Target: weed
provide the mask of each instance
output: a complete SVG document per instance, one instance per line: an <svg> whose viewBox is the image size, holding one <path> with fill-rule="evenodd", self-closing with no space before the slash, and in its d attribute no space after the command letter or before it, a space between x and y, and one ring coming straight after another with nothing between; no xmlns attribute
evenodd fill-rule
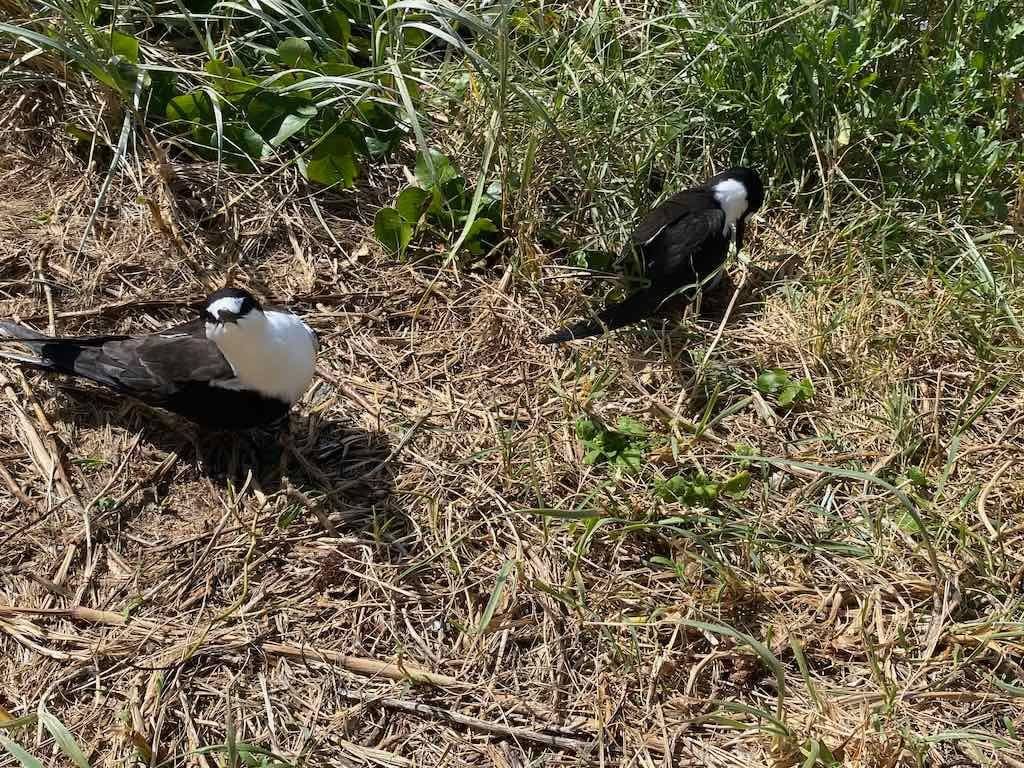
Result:
<svg viewBox="0 0 1024 768"><path fill-rule="evenodd" d="M786 407L809 401L814 395L814 388L810 378L803 378L799 380L793 380L785 370L776 368L766 371L759 375L755 382L757 389L762 393L774 396L779 406Z"/></svg>
<svg viewBox="0 0 1024 768"><path fill-rule="evenodd" d="M393 252L404 255L407 247L420 230L427 230L437 236L450 248L461 236L461 244L471 257L481 257L487 248L493 247L501 218L501 186L497 181L487 185L474 211L473 193L448 157L437 151L431 150L417 155L415 170L417 184L406 188L399 194L394 207L384 207L377 212L374 222L374 233L380 243Z"/></svg>
<svg viewBox="0 0 1024 768"><path fill-rule="evenodd" d="M618 418L613 429L593 418L581 418L576 423L576 434L583 444L585 453L584 460L588 465L609 464L617 470L627 473L636 473L641 470L649 445L647 430L641 423L630 417Z"/></svg>
<svg viewBox="0 0 1024 768"><path fill-rule="evenodd" d="M709 507L722 495L734 500L739 500L745 498L752 479L748 471L742 470L723 480L712 480L701 474L690 476L678 474L666 479L655 480L655 493L665 501L678 502L690 507Z"/></svg>

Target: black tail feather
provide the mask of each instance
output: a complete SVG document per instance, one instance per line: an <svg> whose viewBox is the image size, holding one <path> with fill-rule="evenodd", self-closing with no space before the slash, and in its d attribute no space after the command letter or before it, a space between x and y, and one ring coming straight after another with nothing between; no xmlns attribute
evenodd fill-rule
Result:
<svg viewBox="0 0 1024 768"><path fill-rule="evenodd" d="M0 321L0 357L37 369L81 377L115 388L120 387L119 383L108 375L97 362L102 353L101 345L108 337L98 337L68 338L50 337L15 323ZM4 348L6 344L18 344L29 348L36 357L7 352Z"/></svg>
<svg viewBox="0 0 1024 768"><path fill-rule="evenodd" d="M0 342L21 342L35 340L43 340L48 338L45 335L21 325L15 323L4 321L0 321Z"/></svg>
<svg viewBox="0 0 1024 768"><path fill-rule="evenodd" d="M639 292L618 303L608 306L598 314L597 320L582 321L542 338L540 344L553 344L590 337L636 323L648 317L659 307L667 296L662 292L648 289Z"/></svg>

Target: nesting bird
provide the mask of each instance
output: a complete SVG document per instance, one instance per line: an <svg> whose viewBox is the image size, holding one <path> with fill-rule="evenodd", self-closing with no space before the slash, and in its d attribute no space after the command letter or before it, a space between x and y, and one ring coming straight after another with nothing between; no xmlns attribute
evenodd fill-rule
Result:
<svg viewBox="0 0 1024 768"><path fill-rule="evenodd" d="M631 236L631 245L642 259L648 285L624 300L610 305L598 313L596 320L585 320L543 338L540 343L551 344L590 337L638 322L650 316L672 295L683 292L690 301L696 289L719 278L733 238L738 252L743 246L745 222L763 204L764 192L762 181L755 170L738 166L714 176L701 186L679 192L649 212L640 222Z"/></svg>
<svg viewBox="0 0 1024 768"><path fill-rule="evenodd" d="M318 343L315 334L299 317L285 310L264 309L250 292L235 288L224 288L209 295L199 318L158 333L140 336L49 337L12 322L0 322L0 356L38 369L87 379L122 394L180 415L203 426L217 429L242 430L270 424L285 416L313 381ZM12 342L30 348L32 356L8 352L5 347Z"/></svg>

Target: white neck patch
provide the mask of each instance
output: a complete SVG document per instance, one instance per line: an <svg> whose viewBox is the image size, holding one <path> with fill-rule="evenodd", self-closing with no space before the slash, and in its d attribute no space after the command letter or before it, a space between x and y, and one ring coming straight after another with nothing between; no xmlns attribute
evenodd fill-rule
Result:
<svg viewBox="0 0 1024 768"><path fill-rule="evenodd" d="M293 313L270 310L263 312L254 309L239 319L237 323L206 323L206 337L216 344L234 371L236 379L214 383L225 388L250 390L294 404L309 386L314 375L317 346L313 333L305 323ZM238 302L240 307L241 299L219 299L209 307L209 311L227 309L236 313L239 309L233 305L222 305L222 302Z"/></svg>
<svg viewBox="0 0 1024 768"><path fill-rule="evenodd" d="M712 188L715 200L721 207L725 214L726 220L723 230L723 234L727 233L735 224L738 219L747 211L748 207L747 189L743 183L734 179L727 179L718 183Z"/></svg>

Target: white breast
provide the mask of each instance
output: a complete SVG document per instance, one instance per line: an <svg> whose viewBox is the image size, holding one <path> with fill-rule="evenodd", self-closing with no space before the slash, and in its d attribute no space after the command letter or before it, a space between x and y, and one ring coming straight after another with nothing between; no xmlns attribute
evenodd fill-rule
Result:
<svg viewBox="0 0 1024 768"><path fill-rule="evenodd" d="M727 234L743 214L747 211L748 206L747 191L743 183L734 179L727 179L716 184L713 188L714 198L724 212L726 219L723 229L723 235Z"/></svg>
<svg viewBox="0 0 1024 768"><path fill-rule="evenodd" d="M234 389L248 389L292 403L296 402L308 388L314 375L317 346L314 334L302 320L291 313L269 310L265 312L251 311L235 324L207 324L207 337L216 344L235 372L236 379L228 382L217 382L218 385Z"/></svg>

